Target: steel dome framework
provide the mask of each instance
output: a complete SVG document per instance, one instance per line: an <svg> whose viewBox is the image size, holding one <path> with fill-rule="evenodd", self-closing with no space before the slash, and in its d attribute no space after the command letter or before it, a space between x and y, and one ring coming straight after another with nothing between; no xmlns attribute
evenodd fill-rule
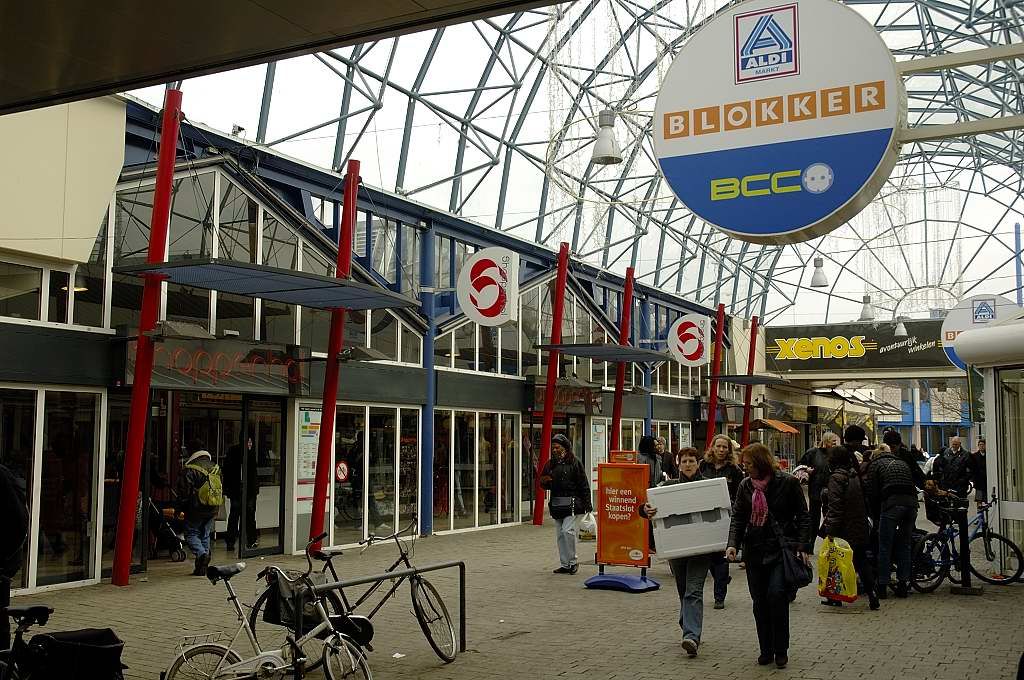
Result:
<svg viewBox="0 0 1024 680"><path fill-rule="evenodd" d="M722 4L697 1L580 0L571 3L370 43L184 82L186 109L191 117L225 129L239 123L239 132L284 153L337 170L350 156L362 159L364 181L551 247L568 240L576 256L616 271L635 265L640 279L706 305L724 302L733 314L802 323L855 319L864 294L870 295L881 319L926 313L964 295L985 292L1011 295L1016 291L1014 223L1021 220L1022 140L1021 130L905 145L899 164L873 205L833 234L796 245L762 246L731 239L694 216L672 196L658 171L651 143L651 115L660 81L681 45L720 9ZM908 0L885 2L855 0L847 3L876 27L898 61L1023 41L1019 5L992 1ZM909 126L960 122L1022 113L1021 59L907 76ZM618 111L616 130L624 161L619 165L599 166L589 162L600 109ZM825 257L828 288L810 288L812 258ZM156 91L140 91L144 99L157 100Z"/></svg>

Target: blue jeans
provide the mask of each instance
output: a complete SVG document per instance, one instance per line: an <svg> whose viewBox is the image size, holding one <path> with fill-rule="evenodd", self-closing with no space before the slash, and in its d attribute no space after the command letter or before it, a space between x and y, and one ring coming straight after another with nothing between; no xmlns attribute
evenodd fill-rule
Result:
<svg viewBox="0 0 1024 680"><path fill-rule="evenodd" d="M562 519L555 519L556 539L561 567L569 568L577 564L576 546L577 534L577 515L570 515Z"/></svg>
<svg viewBox="0 0 1024 680"><path fill-rule="evenodd" d="M184 529L186 541L193 555L197 557L210 554L210 543L211 535L214 529L216 518L190 520L186 519Z"/></svg>
<svg viewBox="0 0 1024 680"><path fill-rule="evenodd" d="M731 581L730 570L730 566L723 553L710 556L709 562L714 584L714 600L717 602L724 602L726 598L728 589L728 585Z"/></svg>
<svg viewBox="0 0 1024 680"><path fill-rule="evenodd" d="M680 603L680 611L679 624L683 632L683 638L699 642L701 638L703 617L703 595L704 585L711 561L708 555L671 559L668 564L674 576Z"/></svg>
<svg viewBox="0 0 1024 680"><path fill-rule="evenodd" d="M879 520L878 535L878 586L890 585L892 563L894 559L897 566L897 580L903 584L909 584L911 577L911 545L913 538L912 532L916 524L917 507L894 506L881 512Z"/></svg>

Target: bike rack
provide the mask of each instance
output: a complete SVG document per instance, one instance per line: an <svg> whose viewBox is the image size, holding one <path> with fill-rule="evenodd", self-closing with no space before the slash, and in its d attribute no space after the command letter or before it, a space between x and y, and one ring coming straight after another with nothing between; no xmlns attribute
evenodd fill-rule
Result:
<svg viewBox="0 0 1024 680"><path fill-rule="evenodd" d="M467 652L466 641L466 566L464 561L450 561L415 568L392 571L371 576L347 579L340 581L316 585L311 588L297 589L295 597L296 603L296 630L303 631L303 606L306 593L310 591L318 595L349 587L374 583L447 569L459 568L459 652L463 653ZM294 680L301 680L304 676L304 669L297 666L294 670Z"/></svg>

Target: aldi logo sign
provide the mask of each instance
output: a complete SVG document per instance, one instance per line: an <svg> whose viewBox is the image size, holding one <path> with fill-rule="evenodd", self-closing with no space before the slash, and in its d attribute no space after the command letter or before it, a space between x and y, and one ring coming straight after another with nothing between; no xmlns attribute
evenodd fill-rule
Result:
<svg viewBox="0 0 1024 680"><path fill-rule="evenodd" d="M799 74L798 11L796 3L736 15L734 19L734 40L735 80L737 84L742 83Z"/></svg>
<svg viewBox="0 0 1024 680"><path fill-rule="evenodd" d="M996 303L995 299L974 299L972 302L972 309L973 323L988 323L996 319L996 313L995 309Z"/></svg>

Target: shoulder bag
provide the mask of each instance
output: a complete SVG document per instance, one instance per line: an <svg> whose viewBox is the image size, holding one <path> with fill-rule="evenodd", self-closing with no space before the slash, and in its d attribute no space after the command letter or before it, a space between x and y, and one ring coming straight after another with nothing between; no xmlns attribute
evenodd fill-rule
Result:
<svg viewBox="0 0 1024 680"><path fill-rule="evenodd" d="M784 572L784 580L789 587L795 590L810 585L814 579L813 571L811 567L798 557L773 514L769 511L768 516L780 547Z"/></svg>

